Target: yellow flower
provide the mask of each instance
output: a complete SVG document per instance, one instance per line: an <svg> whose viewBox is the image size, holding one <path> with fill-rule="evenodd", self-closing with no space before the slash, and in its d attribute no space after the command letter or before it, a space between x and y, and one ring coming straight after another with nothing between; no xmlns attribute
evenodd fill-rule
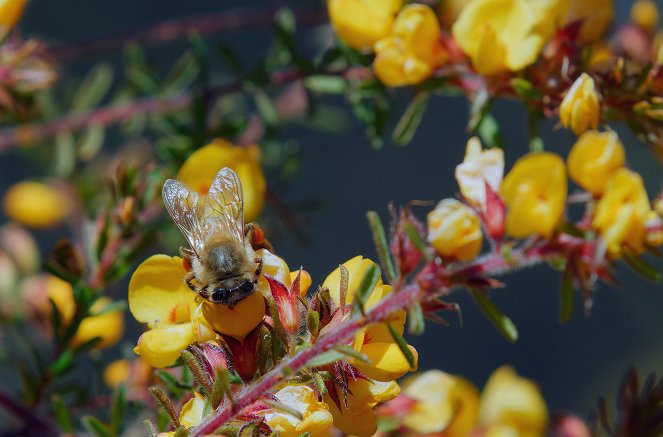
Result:
<svg viewBox="0 0 663 437"><path fill-rule="evenodd" d="M588 74L583 73L574 83L568 91L561 104L559 113L562 124L566 127L571 129L575 134L579 135L588 129L596 129L599 123L601 110L598 93L597 93L594 80Z"/></svg>
<svg viewBox="0 0 663 437"><path fill-rule="evenodd" d="M13 28L21 17L27 2L27 0L0 0L0 32L5 33Z"/></svg>
<svg viewBox="0 0 663 437"><path fill-rule="evenodd" d="M473 384L461 377L451 375L438 370L432 370L409 378L404 383L404 395L416 401L412 410L408 412L403 421L404 425L420 434L444 433L445 437L467 437L474 427L478 418L479 398L479 392Z"/></svg>
<svg viewBox="0 0 663 437"><path fill-rule="evenodd" d="M134 351L155 367L161 368L172 364L180 355L180 351L195 341L207 341L215 338L216 332L228 335L241 340L262 321L265 313L264 295L269 295L269 287L263 276L259 279L256 291L241 301L232 309L225 306L212 304L207 301L198 302L195 293L189 289L184 280L187 274L183 266L181 258L164 255L154 255L142 263L135 271L129 284L129 308L134 317L141 323L146 323L150 329L141 336ZM286 284L290 284L290 273L285 262L265 249L255 252L263 261L263 273L271 275Z"/></svg>
<svg viewBox="0 0 663 437"><path fill-rule="evenodd" d="M642 179L639 174L623 168L616 171L607 181L603 195L597 205L593 225L600 233L610 253L616 256L620 253L622 246L626 246L638 254L644 250L645 232L645 225L650 209L650 203Z"/></svg>
<svg viewBox="0 0 663 437"><path fill-rule="evenodd" d="M445 28L450 28L457 19L460 14L464 8L474 0L447 0L439 3L438 10L438 14L441 22Z"/></svg>
<svg viewBox="0 0 663 437"><path fill-rule="evenodd" d="M483 151L480 140L476 137L471 137L467 143L465 157L463 162L456 167L455 172L455 176L461 192L466 200L476 206L485 207L486 201L486 182L494 192L498 192L502 181L504 169L504 154L502 149L498 148L493 148Z"/></svg>
<svg viewBox="0 0 663 437"><path fill-rule="evenodd" d="M411 367L391 335L385 324L372 325L357 332L354 341L354 349L366 355L371 363L367 363L352 359L348 360L368 377L380 381L389 381L397 379L409 371L415 371L418 358L416 349L408 345L415 359L415 365ZM348 270L349 277L348 288L346 296L346 304L351 304L367 268L375 263L358 255L342 265ZM329 289L332 298L336 305L340 307L340 267L332 272L323 282L323 286ZM383 284L381 278L374 290L370 293L365 305L367 309L374 306L386 295L391 292L391 287ZM391 325L401 334L403 334L406 315L404 311L394 315Z"/></svg>
<svg viewBox="0 0 663 437"><path fill-rule="evenodd" d="M391 34L375 44L376 57L373 66L376 76L385 84L389 86L401 86L419 83L429 77L435 68L442 63L444 54L441 42L441 31L435 14L429 6L418 4L411 4L404 7L395 20Z"/></svg>
<svg viewBox="0 0 663 437"><path fill-rule="evenodd" d="M70 203L68 199L61 190L40 182L30 181L24 181L13 185L6 192L4 198L4 207L5 213L10 219L25 225L36 228L48 228L59 224L68 214L70 210Z"/></svg>
<svg viewBox="0 0 663 437"><path fill-rule="evenodd" d="M481 396L479 412L479 422L488 429L486 436L493 436L541 437L545 435L548 422L548 416L547 407L537 385L532 381L518 376L511 367L503 366L496 370L489 379Z"/></svg>
<svg viewBox="0 0 663 437"><path fill-rule="evenodd" d="M402 4L402 0L326 0L331 24L338 37L352 47L359 49L372 47L374 43L388 35L394 21L395 16Z"/></svg>
<svg viewBox="0 0 663 437"><path fill-rule="evenodd" d="M654 211L650 211L647 216L646 225L648 231L646 234L646 243L651 246L656 247L663 245L663 218L658 214Z"/></svg>
<svg viewBox="0 0 663 437"><path fill-rule="evenodd" d="M623 146L617 134L611 131L601 133L596 131L587 131L581 135L571 150L568 157L567 162L569 177L580 186L595 195L599 195L603 192L607 179L618 169L624 166L625 154Z"/></svg>
<svg viewBox="0 0 663 437"><path fill-rule="evenodd" d="M72 340L72 346L79 346L99 336L100 341L95 345L95 349L102 349L110 347L118 343L122 338L124 331L124 320L122 311L118 310L103 311L114 302L107 297L100 297L90 308L90 316L83 319ZM52 276L47 280L46 287L47 296L52 299L61 316L64 323L69 323L74 316L76 309L76 304L74 300L73 290L70 284L58 278Z"/></svg>
<svg viewBox="0 0 663 437"><path fill-rule="evenodd" d="M192 154L181 167L176 178L201 194L206 194L215 176L221 168L228 167L235 171L241 180L244 197L244 215L247 223L257 219L264 205L266 190L266 180L259 160L260 152L258 147L254 145L246 147L235 146L224 140L219 139L199 149Z"/></svg>
<svg viewBox="0 0 663 437"><path fill-rule="evenodd" d="M632 6L630 12L630 20L646 31L652 31L657 27L659 19L659 13L655 2L651 0L637 0Z"/></svg>
<svg viewBox="0 0 663 437"><path fill-rule="evenodd" d="M590 53L588 63L588 69L593 70L601 66L606 65L614 60L615 56L609 44L604 41L597 41L590 45Z"/></svg>
<svg viewBox="0 0 663 437"><path fill-rule="evenodd" d="M441 255L462 260L471 260L480 253L482 245L482 239L481 222L474 210L456 199L448 198L438 203L434 210L428 213L428 240Z"/></svg>
<svg viewBox="0 0 663 437"><path fill-rule="evenodd" d="M507 231L512 237L523 238L536 234L549 238L564 212L567 190L567 183L564 162L558 155L547 152L539 152L526 155L518 160L503 182L501 191L505 202L508 207L507 220Z"/></svg>
<svg viewBox="0 0 663 437"><path fill-rule="evenodd" d="M347 408L341 399L340 408L328 394L324 395L323 400L328 406L333 419L334 426L347 434L362 437L371 437L377 430L377 420L372 409L380 403L388 401L396 397L400 392L400 388L396 382L379 382L361 379L355 379L349 378L348 383L349 395L347 399Z"/></svg>
<svg viewBox="0 0 663 437"><path fill-rule="evenodd" d="M582 25L579 37L580 41L585 43L597 40L603 35L612 22L614 18L613 0L571 0L570 9L566 18L566 23L582 20Z"/></svg>
<svg viewBox="0 0 663 437"><path fill-rule="evenodd" d="M302 416L301 420L290 414L269 410L263 412L265 419L265 423L271 427L273 431L284 437L297 437L305 433L309 433L313 437L320 437L328 435L328 431L331 427L333 422L332 416L326 403L318 401L316 393L309 386L286 386L273 394L280 402L293 409L299 412Z"/></svg>
<svg viewBox="0 0 663 437"><path fill-rule="evenodd" d="M535 62L552 29L545 28L546 35L542 33L543 23L554 22L549 10L557 3L551 2L532 3L525 0L474 0L462 10L452 29L453 38L470 58L475 69L480 74L491 75L509 71L518 71ZM543 6L547 8L545 13L540 13L537 9Z"/></svg>
<svg viewBox="0 0 663 437"><path fill-rule="evenodd" d="M126 359L120 359L110 362L104 370L103 379L106 385L112 388L116 387L123 383L127 386L133 388L145 388L150 382L152 375L152 368L144 359L138 358L132 362Z"/></svg>

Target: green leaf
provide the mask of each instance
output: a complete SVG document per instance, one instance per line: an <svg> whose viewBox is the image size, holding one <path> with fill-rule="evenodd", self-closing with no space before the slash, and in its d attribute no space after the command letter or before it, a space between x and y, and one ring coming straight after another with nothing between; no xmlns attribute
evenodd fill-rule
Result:
<svg viewBox="0 0 663 437"><path fill-rule="evenodd" d="M86 415L81 418L81 421L86 430L92 434L97 437L114 437L114 434L110 428L105 424L98 419L92 416Z"/></svg>
<svg viewBox="0 0 663 437"><path fill-rule="evenodd" d="M49 367L51 371L54 375L60 375L65 373L73 368L74 353L71 349L67 349L61 354L57 358Z"/></svg>
<svg viewBox="0 0 663 437"><path fill-rule="evenodd" d="M111 427L115 434L119 434L121 430L124 420L126 412L127 406L126 389L125 385L121 382L116 388L113 396L111 412Z"/></svg>
<svg viewBox="0 0 663 437"><path fill-rule="evenodd" d="M341 345L336 347L335 346L335 350L339 352L348 357L350 357L364 363L370 363L370 360L367 355L355 350L352 346L346 345Z"/></svg>
<svg viewBox="0 0 663 437"><path fill-rule="evenodd" d="M77 91L72 100L71 111L76 112L88 110L98 105L103 99L108 92L113 82L113 68L108 64L100 64L92 68L79 86Z"/></svg>
<svg viewBox="0 0 663 437"><path fill-rule="evenodd" d="M492 147L504 148L504 141L500 131L499 125L494 117L490 113L486 113L482 119L478 127L477 131L483 142L489 147L494 148Z"/></svg>
<svg viewBox="0 0 663 437"><path fill-rule="evenodd" d="M338 351L334 350L330 350L317 355L307 362L307 367L317 367L332 363L340 360L344 359L345 355Z"/></svg>
<svg viewBox="0 0 663 437"><path fill-rule="evenodd" d="M233 74L238 75L243 75L244 72L239 54L233 49L227 46L222 45L222 46L217 47L217 52L223 59Z"/></svg>
<svg viewBox="0 0 663 437"><path fill-rule="evenodd" d="M260 89L256 89L253 94L254 99L258 113L267 126L274 127L278 122L278 114L276 109L270 97L266 94L264 90Z"/></svg>
<svg viewBox="0 0 663 437"><path fill-rule="evenodd" d="M74 169L76 164L76 149L74 139L71 133L66 132L56 135L53 162L53 171L56 176L62 177L66 177L70 176Z"/></svg>
<svg viewBox="0 0 663 437"><path fill-rule="evenodd" d="M51 406L57 423L61 430L67 433L72 433L74 430L72 419L67 406L59 395L53 395L51 402Z"/></svg>
<svg viewBox="0 0 663 437"><path fill-rule="evenodd" d="M344 78L338 76L322 75L315 75L307 77L304 81L304 84L309 90L320 93L327 94L341 94L346 91L347 83Z"/></svg>
<svg viewBox="0 0 663 437"><path fill-rule="evenodd" d="M408 308L409 324L409 332L414 335L420 335L424 333L425 325L423 311L421 304L416 301Z"/></svg>
<svg viewBox="0 0 663 437"><path fill-rule="evenodd" d="M285 404L275 400L267 398L263 398L262 401L275 411L291 415L299 420L303 420L302 414L297 410Z"/></svg>
<svg viewBox="0 0 663 437"><path fill-rule="evenodd" d="M220 405L223 400L224 396L227 396L229 401L233 403L232 391L230 387L230 372L226 368L220 367L215 368L215 378L211 396L211 405L214 410Z"/></svg>
<svg viewBox="0 0 663 437"><path fill-rule="evenodd" d="M375 288L380 278L381 271L375 264L371 264L366 270L358 288L356 292L354 301L356 306L361 313L364 314L364 305L368 298Z"/></svg>
<svg viewBox="0 0 663 437"><path fill-rule="evenodd" d="M387 323L388 328L391 335L394 340L397 344L403 355L406 359L411 368L415 368L416 364L415 358L412 352L409 348L407 343L405 340L392 324Z"/></svg>
<svg viewBox="0 0 663 437"><path fill-rule="evenodd" d="M537 100L541 98L541 93L535 89L533 84L527 80L523 78L516 77L510 80L510 84L517 95L522 98L528 100Z"/></svg>
<svg viewBox="0 0 663 437"><path fill-rule="evenodd" d="M621 251L624 260L634 271L642 276L648 280L655 283L659 283L661 280L661 273L653 266L631 252L631 251L625 249Z"/></svg>
<svg viewBox="0 0 663 437"><path fill-rule="evenodd" d="M193 83L200 73L200 66L195 55L191 51L183 54L173 67L164 81L162 87L164 92L170 92L185 89Z"/></svg>
<svg viewBox="0 0 663 437"><path fill-rule="evenodd" d="M103 145L105 137L105 129L103 125L95 124L87 127L81 135L78 141L78 157L85 162L97 156Z"/></svg>
<svg viewBox="0 0 663 437"><path fill-rule="evenodd" d="M415 247L421 254L425 259L431 259L431 255L427 250L427 245L426 243L419 233L419 231L410 223L405 223L403 226L403 230Z"/></svg>
<svg viewBox="0 0 663 437"><path fill-rule="evenodd" d="M470 119L468 123L468 130L472 132L476 132L486 114L489 114L493 102L487 88L483 87L477 91L471 103L470 110Z"/></svg>
<svg viewBox="0 0 663 437"><path fill-rule="evenodd" d="M320 315L319 315L318 311L312 310L307 313L307 327L312 337L317 337L319 330L319 324L320 320L319 319Z"/></svg>
<svg viewBox="0 0 663 437"><path fill-rule="evenodd" d="M321 376L319 372L313 372L312 375L313 381L317 389L321 395L325 395L328 391L323 377Z"/></svg>
<svg viewBox="0 0 663 437"><path fill-rule="evenodd" d="M573 275L572 263L568 262L563 274L560 296L560 321L563 323L567 322L571 317L573 312L574 302Z"/></svg>
<svg viewBox="0 0 663 437"><path fill-rule="evenodd" d="M385 231L379 215L374 211L368 211L366 215L368 220L375 247L382 266L385 270L385 273L390 283L394 282L397 276L396 270L391 255Z"/></svg>
<svg viewBox="0 0 663 437"><path fill-rule="evenodd" d="M470 289L470 293L481 309L489 320L506 339L511 342L515 342L518 337L518 332L516 327L510 319L487 297L485 293L475 289Z"/></svg>
<svg viewBox="0 0 663 437"><path fill-rule="evenodd" d="M183 384L172 375L164 370L158 370L155 375L167 386L170 391L174 396L179 397L182 395L182 390L186 390L192 388Z"/></svg>
<svg viewBox="0 0 663 437"><path fill-rule="evenodd" d="M426 111L430 96L430 92L418 92L407 107L397 124L392 134L392 141L397 145L406 145L411 141L415 134L417 129L421 122Z"/></svg>

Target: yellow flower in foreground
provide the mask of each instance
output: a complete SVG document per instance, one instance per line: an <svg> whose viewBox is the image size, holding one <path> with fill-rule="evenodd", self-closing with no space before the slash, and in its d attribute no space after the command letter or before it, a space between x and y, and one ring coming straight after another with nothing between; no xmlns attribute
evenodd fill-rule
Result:
<svg viewBox="0 0 663 437"><path fill-rule="evenodd" d="M630 20L635 23L646 31L652 31L657 27L659 19L659 12L655 2L651 0L637 0L632 6L630 12Z"/></svg>
<svg viewBox="0 0 663 437"><path fill-rule="evenodd" d="M522 0L474 0L462 10L452 29L454 39L470 58L476 71L482 74L490 75L508 71L518 71L534 63L549 35L542 35L540 27L543 23L551 20L550 14L538 14L536 8L553 5L554 3L543 2L539 4Z"/></svg>
<svg viewBox="0 0 663 437"><path fill-rule="evenodd" d="M32 181L24 181L13 185L6 192L4 198L4 206L5 214L11 219L25 225L36 228L46 228L54 226L61 222L68 214L70 210L70 203L68 198L59 190L44 183Z"/></svg>
<svg viewBox="0 0 663 437"><path fill-rule="evenodd" d="M327 404L318 401L316 393L309 386L286 386L273 394L279 401L289 407L299 412L302 416L301 420L290 414L281 412L268 410L260 413L264 415L266 424L270 426L274 432L283 437L297 437L305 433L310 433L311 437L319 437L326 436L333 423L333 419L332 415L329 411Z"/></svg>
<svg viewBox="0 0 663 437"><path fill-rule="evenodd" d="M402 0L326 0L331 24L339 38L352 47L359 49L372 47L375 42L387 36L392 26L395 16L402 4Z"/></svg>
<svg viewBox="0 0 663 437"><path fill-rule="evenodd" d="M218 139L194 152L181 167L176 178L201 194L207 194L212 181L222 167L228 167L235 171L241 180L244 197L244 216L247 223L255 220L263 209L266 191L266 180L259 160L260 152L258 147L254 145L246 147L235 146L224 140Z"/></svg>
<svg viewBox="0 0 663 437"><path fill-rule="evenodd" d="M583 73L574 83L568 91L561 104L559 114L562 124L566 127L571 129L575 134L579 135L588 129L596 129L599 123L601 111L599 99L594 80L588 74Z"/></svg>
<svg viewBox="0 0 663 437"><path fill-rule="evenodd" d="M380 381L389 381L397 379L409 371L415 371L418 357L417 352L412 346L408 346L415 359L415 364L412 368L391 335L385 324L376 324L360 330L355 336L354 349L366 355L370 359L370 364L349 358L352 364L368 377ZM351 304L366 270L369 266L374 264L371 260L358 256L343 264L348 271L349 277L346 304ZM330 294L336 305L340 306L340 268L336 268L325 280L322 286L330 289ZM386 295L391 292L391 286L383 285L381 279L369 296L365 305L367 309L374 306ZM403 334L406 315L405 311L395 314L391 324L399 333Z"/></svg>
<svg viewBox="0 0 663 437"><path fill-rule="evenodd" d="M430 6L419 4L411 4L404 7L395 20L391 34L375 44L376 57L373 66L376 76L385 84L391 86L401 86L419 83L429 77L438 66L442 63L444 54L441 42L441 32L437 18Z"/></svg>
<svg viewBox="0 0 663 437"><path fill-rule="evenodd" d="M471 260L480 253L482 245L482 239L481 222L474 210L456 199L448 198L439 202L433 211L428 213L428 240L431 244L441 255L462 260Z"/></svg>
<svg viewBox="0 0 663 437"><path fill-rule="evenodd" d="M90 309L91 316L84 318L72 340L72 346L79 346L99 336L100 340L95 346L96 349L108 348L118 343L122 338L124 331L124 320L122 310L104 310L114 302L110 299L102 296L94 303ZM47 295L53 301L61 316L64 323L69 323L75 314L76 306L74 299L73 290L70 284L56 277L51 277L47 280L46 287Z"/></svg>
<svg viewBox="0 0 663 437"><path fill-rule="evenodd" d="M403 394L417 402L412 410L408 412L403 421L404 425L420 434L444 433L445 437L467 437L474 427L478 418L479 398L479 392L473 384L463 378L451 375L438 370L432 370L408 378L404 383Z"/></svg>
<svg viewBox="0 0 663 437"><path fill-rule="evenodd" d="M567 182L564 162L558 155L547 152L539 152L526 155L518 160L503 182L501 191L505 202L508 208L507 219L507 232L513 237L522 238L537 234L549 238L564 212L567 190Z"/></svg>
<svg viewBox="0 0 663 437"><path fill-rule="evenodd" d="M638 254L644 250L645 232L645 224L651 209L649 200L641 176L634 172L623 168L616 171L607 181L603 195L597 205L593 225L598 230L606 244L608 251L615 256L620 253L622 246L626 246Z"/></svg>
<svg viewBox="0 0 663 437"><path fill-rule="evenodd" d="M546 405L537 385L532 381L518 376L511 367L503 366L496 370L488 380L481 397L479 413L479 423L487 428L486 436L493 436L543 437L546 432L548 421L548 414Z"/></svg>
<svg viewBox="0 0 663 437"><path fill-rule="evenodd" d="M569 177L580 186L593 194L598 195L603 192L607 179L618 169L624 166L625 156L624 148L617 134L612 131L605 132L587 131L581 135L571 150L568 157L567 162Z"/></svg>
<svg viewBox="0 0 663 437"><path fill-rule="evenodd" d="M465 157L463 162L456 167L455 172L455 176L461 192L464 198L469 202L477 206L485 206L486 202L486 182L494 192L498 192L502 181L504 169L504 154L502 149L498 148L494 148L483 150L480 141L477 137L471 137L467 143Z"/></svg>
<svg viewBox="0 0 663 437"><path fill-rule="evenodd" d="M1 32L5 32L14 27L23 14L24 9L28 0L0 0L0 28L3 28Z"/></svg>
<svg viewBox="0 0 663 437"><path fill-rule="evenodd" d="M369 437L375 434L377 430L377 420L372 409L380 403L388 401L396 397L400 392L400 388L396 382L379 382L361 379L349 379L348 384L349 395L347 399L347 407L341 402L340 408L328 394L324 395L323 400L328 406L334 421L334 426L347 434L362 437Z"/></svg>

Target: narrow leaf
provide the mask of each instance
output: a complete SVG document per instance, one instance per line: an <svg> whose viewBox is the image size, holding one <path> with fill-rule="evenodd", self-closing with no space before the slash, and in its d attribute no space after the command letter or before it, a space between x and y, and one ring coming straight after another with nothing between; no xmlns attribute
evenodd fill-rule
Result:
<svg viewBox="0 0 663 437"><path fill-rule="evenodd" d="M291 415L299 420L303 420L302 414L297 410L281 402L271 399L263 399L263 402L268 405L271 409L275 410L275 411Z"/></svg>
<svg viewBox="0 0 663 437"><path fill-rule="evenodd" d="M486 316L489 320L506 339L511 342L515 342L518 337L518 332L516 327L510 319L482 292L475 289L471 289L470 292L472 296Z"/></svg>
<svg viewBox="0 0 663 437"><path fill-rule="evenodd" d="M427 92L419 92L414 97L402 115L395 128L392 135L392 141L397 145L405 145L409 143L415 135L416 131L422 120L431 94Z"/></svg>
<svg viewBox="0 0 663 437"><path fill-rule="evenodd" d="M51 402L51 406L53 410L54 416L58 425L62 431L69 433L73 432L74 430L72 419L67 406L59 395L53 395Z"/></svg>
<svg viewBox="0 0 663 437"><path fill-rule="evenodd" d="M340 345L335 348L335 350L347 356L355 359L361 362L366 363L370 363L370 360L367 355L355 350L352 346L346 345Z"/></svg>
<svg viewBox="0 0 663 437"><path fill-rule="evenodd" d="M366 270L361 282L355 294L354 302L361 313L364 314L364 306L370 295L372 293L380 278L380 270L375 264L371 264Z"/></svg>
<svg viewBox="0 0 663 437"><path fill-rule="evenodd" d="M320 374L319 372L313 372L312 375L314 384L321 395L324 395L328 393L327 388L324 379Z"/></svg>
<svg viewBox="0 0 663 437"><path fill-rule="evenodd" d="M101 64L92 68L81 84L80 84L76 93L72 100L71 111L76 112L90 109L98 105L103 99L109 90L113 80L113 70L111 66L107 64Z"/></svg>
<svg viewBox="0 0 663 437"><path fill-rule="evenodd" d="M179 417L172 403L165 393L159 389L155 387L149 388L150 393L154 396L157 401L162 407L164 409L173 425L176 427L180 426Z"/></svg>
<svg viewBox="0 0 663 437"><path fill-rule="evenodd" d="M431 258L431 256L426 249L427 249L427 244L421 236L416 228L410 223L404 223L403 228L404 232L424 258L429 259Z"/></svg>
<svg viewBox="0 0 663 437"><path fill-rule="evenodd" d="M624 261L637 273L652 282L657 283L661 282L661 274L656 268L645 261L641 258L635 255L627 250L623 250L622 253Z"/></svg>
<svg viewBox="0 0 663 437"><path fill-rule="evenodd" d="M105 137L105 129L102 125L96 124L92 124L84 130L78 142L78 157L85 162L97 156L103 145Z"/></svg>
<svg viewBox="0 0 663 437"><path fill-rule="evenodd" d="M573 272L572 263L568 262L563 274L560 298L560 321L563 323L567 322L571 317L573 312L574 300L573 277Z"/></svg>
<svg viewBox="0 0 663 437"><path fill-rule="evenodd" d="M120 384L116 389L113 398L111 413L111 427L115 434L119 434L123 423L127 407L126 388L124 384Z"/></svg>
<svg viewBox="0 0 663 437"><path fill-rule="evenodd" d="M392 324L387 323L388 328L391 335L394 340L403 354L411 368L414 368L416 365L415 358L412 352L409 348L407 343L405 340Z"/></svg>
<svg viewBox="0 0 663 437"><path fill-rule="evenodd" d="M318 355L313 358L307 362L307 367L317 367L332 363L341 360L346 356L342 353L335 350L329 350Z"/></svg>
<svg viewBox="0 0 663 437"><path fill-rule="evenodd" d="M366 215L368 220L376 250L381 263L385 271L386 276L390 283L393 283L397 276L395 267L390 252L385 230L378 214L374 211L368 211Z"/></svg>
<svg viewBox="0 0 663 437"><path fill-rule="evenodd" d="M340 94L344 92L347 85L346 81L342 77L336 76L314 75L308 77L304 80L304 84L309 90L325 94Z"/></svg>
<svg viewBox="0 0 663 437"><path fill-rule="evenodd" d="M92 416L86 415L81 418L81 421L86 430L92 434L97 437L114 437L114 434L110 428L105 424L98 419Z"/></svg>
<svg viewBox="0 0 663 437"><path fill-rule="evenodd" d="M425 325L423 311L422 307L420 303L415 301L410 307L408 311L409 319L409 332L414 335L420 335L424 333Z"/></svg>

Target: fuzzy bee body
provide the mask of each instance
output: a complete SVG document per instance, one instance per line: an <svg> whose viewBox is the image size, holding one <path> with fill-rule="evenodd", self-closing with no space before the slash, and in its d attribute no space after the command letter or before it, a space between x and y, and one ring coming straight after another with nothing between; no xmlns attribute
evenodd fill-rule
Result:
<svg viewBox="0 0 663 437"><path fill-rule="evenodd" d="M164 202L170 215L189 243L190 248L183 247L180 251L184 259L184 264L189 272L185 280L188 286L201 297L212 303L225 305L231 308L254 291L262 268L262 261L256 257L250 238L246 238L243 211L243 197L241 183L235 172L228 168L223 168L218 173L210 188L208 196L201 196L182 183L172 179L166 180L162 191ZM253 229L250 224L247 229Z"/></svg>

